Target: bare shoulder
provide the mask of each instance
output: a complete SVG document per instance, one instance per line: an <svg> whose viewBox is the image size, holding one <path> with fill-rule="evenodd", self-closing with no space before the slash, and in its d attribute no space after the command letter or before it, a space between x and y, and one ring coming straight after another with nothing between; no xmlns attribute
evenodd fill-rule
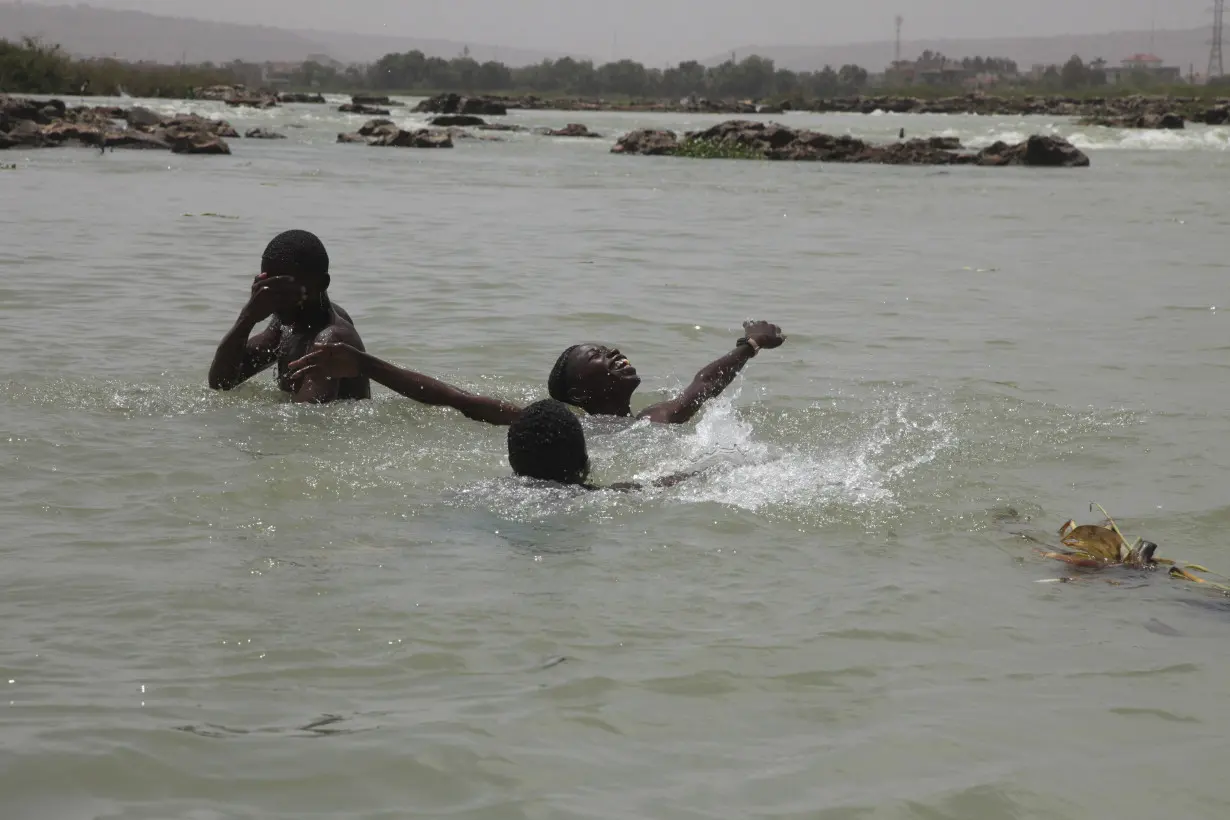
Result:
<svg viewBox="0 0 1230 820"><path fill-rule="evenodd" d="M336 343L344 343L361 350L365 349L359 333L347 316L344 315L341 309L335 307L336 316L331 324L316 335L314 342L319 344Z"/></svg>
<svg viewBox="0 0 1230 820"><path fill-rule="evenodd" d="M354 326L354 321L345 309L336 303L330 303L336 315L352 326Z"/></svg>

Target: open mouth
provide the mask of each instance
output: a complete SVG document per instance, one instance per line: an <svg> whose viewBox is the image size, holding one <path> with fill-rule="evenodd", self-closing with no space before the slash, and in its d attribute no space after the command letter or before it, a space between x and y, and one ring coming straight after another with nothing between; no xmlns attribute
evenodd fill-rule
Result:
<svg viewBox="0 0 1230 820"><path fill-rule="evenodd" d="M612 362L610 369L612 373L623 376L632 376L636 375L636 371L627 358L621 355Z"/></svg>

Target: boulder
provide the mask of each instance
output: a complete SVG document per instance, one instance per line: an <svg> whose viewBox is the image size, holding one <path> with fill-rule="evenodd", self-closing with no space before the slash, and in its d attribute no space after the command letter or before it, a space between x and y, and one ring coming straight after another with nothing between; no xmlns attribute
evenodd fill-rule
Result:
<svg viewBox="0 0 1230 820"><path fill-rule="evenodd" d="M498 99L483 97L466 97L453 93L435 96L419 103L414 110L418 112L444 114L484 116L502 116L507 114L507 105Z"/></svg>
<svg viewBox="0 0 1230 820"><path fill-rule="evenodd" d="M1100 116L1086 117L1081 120L1081 124L1114 128L1172 130L1181 130L1185 128L1185 121L1183 117L1174 113L1146 113L1118 116Z"/></svg>
<svg viewBox="0 0 1230 820"><path fill-rule="evenodd" d="M977 155L978 165L1003 166L1014 165L1044 167L1088 167L1090 163L1089 157L1061 137L1033 135L1023 143L1011 146L1000 141L985 149Z"/></svg>
<svg viewBox="0 0 1230 820"><path fill-rule="evenodd" d="M364 124L357 133L360 137L369 138L375 136L379 136L390 133L396 134L399 129L397 125L390 120L384 119L373 119Z"/></svg>
<svg viewBox="0 0 1230 820"><path fill-rule="evenodd" d="M180 136L168 136L167 141L170 145L172 152L178 154L227 155L231 153L229 146L222 138L199 132Z"/></svg>
<svg viewBox="0 0 1230 820"><path fill-rule="evenodd" d="M317 94L286 92L282 92L278 94L278 100L283 103L312 104L323 104L327 102L324 96L318 93Z"/></svg>
<svg viewBox="0 0 1230 820"><path fill-rule="evenodd" d="M226 120L215 120L207 119L195 114L180 114L171 118L162 120L155 130L164 130L191 131L200 132L223 138L239 138L239 134Z"/></svg>
<svg viewBox="0 0 1230 820"><path fill-rule="evenodd" d="M150 133L131 129L115 134L107 134L104 143L105 147L132 150L171 150L171 145L167 142Z"/></svg>
<svg viewBox="0 0 1230 820"><path fill-rule="evenodd" d="M226 104L231 107L243 107L259 109L268 109L281 105L275 97L263 95L256 96L244 96L232 97L225 100Z"/></svg>
<svg viewBox="0 0 1230 820"><path fill-rule="evenodd" d="M601 135L590 131L585 125L576 123L570 123L561 129L553 130L548 130L544 133L548 136L559 137L592 138L601 138Z"/></svg>
<svg viewBox="0 0 1230 820"><path fill-rule="evenodd" d="M430 124L434 126L449 127L464 127L485 126L486 122L482 118L470 115L455 114L437 116L432 119Z"/></svg>
<svg viewBox="0 0 1230 820"><path fill-rule="evenodd" d="M1230 106L1220 106L1208 109L1197 116L1199 121L1211 126L1223 125L1230 124Z"/></svg>
<svg viewBox="0 0 1230 820"><path fill-rule="evenodd" d="M245 133L245 138L250 139L277 140L287 139L284 135L259 127L250 130Z"/></svg>
<svg viewBox="0 0 1230 820"><path fill-rule="evenodd" d="M402 104L393 100L386 96L357 94L352 96L352 104L362 106L391 107L401 106Z"/></svg>
<svg viewBox="0 0 1230 820"><path fill-rule="evenodd" d="M361 143L366 143L367 139L363 136L357 133L339 133L337 136L337 142L342 144Z"/></svg>
<svg viewBox="0 0 1230 820"><path fill-rule="evenodd" d="M88 112L88 113L98 117L110 120L126 120L128 115L128 110L120 107L110 106L97 106L93 107L78 107L71 110L75 113L80 114Z"/></svg>
<svg viewBox="0 0 1230 820"><path fill-rule="evenodd" d="M350 113L377 117L390 115L389 110L357 103L348 103L340 106L338 110L342 113Z"/></svg>
<svg viewBox="0 0 1230 820"><path fill-rule="evenodd" d="M610 152L617 153L639 155L667 155L674 154L678 148L678 138L674 132L664 130L646 129L639 129L631 132L618 139Z"/></svg>
<svg viewBox="0 0 1230 820"><path fill-rule="evenodd" d="M173 153L190 154L231 154L230 149L222 136L237 137L238 135L231 126L223 121L208 120L194 115L181 115L164 122L152 133L159 139L169 144Z"/></svg>
<svg viewBox="0 0 1230 820"><path fill-rule="evenodd" d="M125 111L123 116L119 119L124 119L130 128L143 129L151 128L161 123L163 119L160 115L146 108L137 106Z"/></svg>
<svg viewBox="0 0 1230 820"><path fill-rule="evenodd" d="M4 139L0 143L0 147L6 148L21 147L42 147L47 146L48 142L42 131L42 127L35 120L22 120L13 123L11 128L5 132L0 132Z"/></svg>
<svg viewBox="0 0 1230 820"><path fill-rule="evenodd" d="M30 121L40 125L45 125L64 117L66 112L66 105L61 100L52 100L46 102L23 98L0 96L0 122L7 121Z"/></svg>
<svg viewBox="0 0 1230 820"><path fill-rule="evenodd" d="M379 134L368 141L370 145L384 147L435 148L453 148L453 143L451 136L446 132L440 132L423 129L408 131L400 129L393 131L387 131Z"/></svg>
<svg viewBox="0 0 1230 820"><path fill-rule="evenodd" d="M103 143L105 130L94 124L84 124L67 120L62 120L42 127L42 134L46 142L55 145L60 145L70 142L75 142L85 145L97 146Z"/></svg>

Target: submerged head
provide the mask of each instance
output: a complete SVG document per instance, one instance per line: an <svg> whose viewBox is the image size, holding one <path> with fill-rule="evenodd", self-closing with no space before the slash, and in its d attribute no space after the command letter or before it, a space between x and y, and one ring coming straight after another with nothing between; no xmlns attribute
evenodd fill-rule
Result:
<svg viewBox="0 0 1230 820"><path fill-rule="evenodd" d="M586 343L573 346L565 350L558 359L549 377L548 388L550 396L558 401L582 407L595 403L626 402L641 382L635 369L618 349L592 343Z"/></svg>
<svg viewBox="0 0 1230 820"><path fill-rule="evenodd" d="M298 284L306 289L306 304L312 305L321 302L330 284L329 265L329 256L321 240L313 233L302 230L290 230L277 235L266 247L261 259L261 275L268 278L286 276L293 278Z"/></svg>
<svg viewBox="0 0 1230 820"><path fill-rule="evenodd" d="M533 403L524 409L508 430L507 439L510 466L518 476L569 484L581 484L587 479L590 466L584 433L579 419L563 404L550 398Z"/></svg>

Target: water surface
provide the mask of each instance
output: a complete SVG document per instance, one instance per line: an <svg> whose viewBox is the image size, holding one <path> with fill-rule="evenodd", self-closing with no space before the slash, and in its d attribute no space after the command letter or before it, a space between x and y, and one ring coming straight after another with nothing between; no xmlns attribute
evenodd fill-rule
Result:
<svg viewBox="0 0 1230 820"><path fill-rule="evenodd" d="M1230 455L1224 204L1230 130L1126 133L1043 118L786 115L784 121L872 139L954 134L973 147L1055 130L1091 153L1090 170L887 168L619 157L607 153L616 136L635 127L697 128L722 117L516 111L507 119L536 128L581 120L605 139L573 141L522 134L459 142L452 151L378 149L333 142L365 120L311 105L242 113L211 104L149 102L161 111L195 110L288 134L286 142L233 141L231 158L75 150L7 153L0 177L0 336L8 355L0 380L0 562L0 807L5 818L905 818L1224 816L1230 797L1224 773L1228 602L1155 575L1117 577L1125 583L1038 584L1065 571L1033 555L1022 528L1046 536L1097 500L1169 555L1230 572L1224 468ZM475 390L526 402L545 396L546 373L563 347L588 339L618 344L646 378L636 408L668 396L735 341L745 318L769 318L788 332L787 345L761 354L697 422L677 429L586 420L598 479L615 482L704 467L696 481L637 495L542 491L509 478L503 431L377 390L373 402L312 408L287 405L267 374L226 395L204 386L212 350L238 314L266 241L288 227L317 231L331 251L335 299L350 312L374 353Z"/></svg>

